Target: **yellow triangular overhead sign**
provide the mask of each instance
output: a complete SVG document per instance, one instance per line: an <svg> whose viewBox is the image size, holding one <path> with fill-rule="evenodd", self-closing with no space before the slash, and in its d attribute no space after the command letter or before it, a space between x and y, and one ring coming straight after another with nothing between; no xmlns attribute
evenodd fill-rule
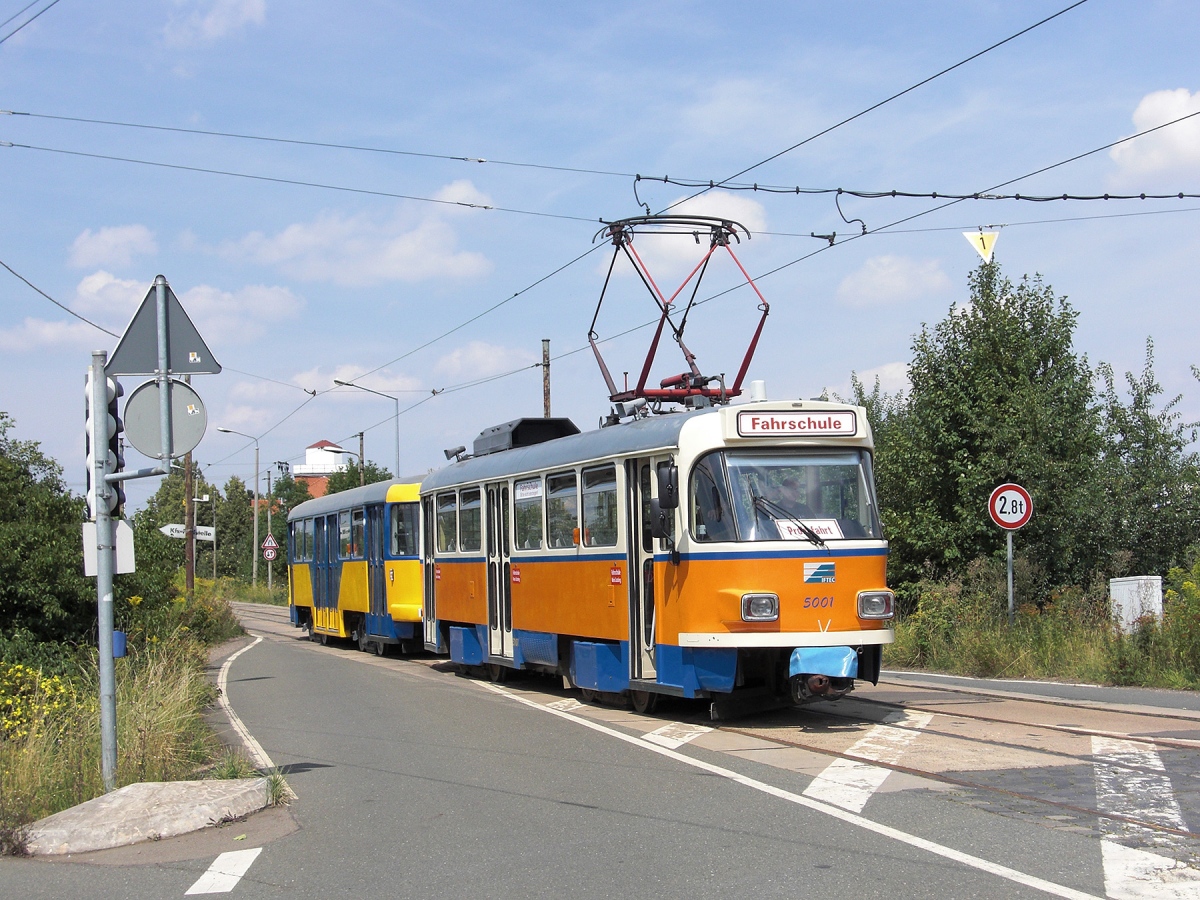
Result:
<svg viewBox="0 0 1200 900"><path fill-rule="evenodd" d="M963 232L963 235L980 255L985 263L990 262L994 246L996 242L999 232L984 232L981 230L977 232Z"/></svg>

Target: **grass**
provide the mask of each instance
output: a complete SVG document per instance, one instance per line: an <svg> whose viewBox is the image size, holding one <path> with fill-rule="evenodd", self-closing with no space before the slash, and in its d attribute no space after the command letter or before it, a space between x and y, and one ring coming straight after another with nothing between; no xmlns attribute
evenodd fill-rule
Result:
<svg viewBox="0 0 1200 900"><path fill-rule="evenodd" d="M1091 683L1183 689L1200 689L1200 560L1190 569L1173 569L1166 580L1163 620L1144 619L1128 634L1116 629L1109 609L1106 584L1043 591L1040 604L1021 604L1010 626L1007 615L1007 592L1003 577L990 560L973 564L962 579L928 580L915 585L908 600L913 609L896 623L896 642L885 649L885 666L984 677L1064 679ZM1025 597L1036 592L1027 587Z"/></svg>
<svg viewBox="0 0 1200 900"><path fill-rule="evenodd" d="M205 711L216 702L216 690L205 675L209 647L242 632L222 592L198 581L194 598L177 597L152 605L135 596L122 604L119 626L128 633L129 655L115 661L117 721L117 786L149 781L167 781L204 777L247 777L256 774L243 755L224 749L204 720ZM104 794L100 757L99 682L96 650L85 648L77 652L69 665L57 665L51 675L38 663L0 662L0 853L22 853L25 828L30 822Z"/></svg>

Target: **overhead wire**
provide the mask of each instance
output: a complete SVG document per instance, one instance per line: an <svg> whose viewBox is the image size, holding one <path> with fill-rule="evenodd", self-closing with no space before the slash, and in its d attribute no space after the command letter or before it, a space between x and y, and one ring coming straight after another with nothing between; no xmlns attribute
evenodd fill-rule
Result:
<svg viewBox="0 0 1200 900"><path fill-rule="evenodd" d="M664 212L707 192L787 154L819 138L876 110L1022 36L1082 5L1089 0L1077 0L1068 6L973 54L836 123L825 128L784 149L740 170L727 178L688 197L670 204Z"/></svg>
<svg viewBox="0 0 1200 900"><path fill-rule="evenodd" d="M39 0L32 0L28 4L10 16L2 22L0 22L0 28L2 28L21 15L36 4Z"/></svg>
<svg viewBox="0 0 1200 900"><path fill-rule="evenodd" d="M535 169L569 173L597 175L626 178L633 177L635 173L548 164L493 159L464 155L445 154L305 139L285 138L244 133L120 121L9 110L0 110L0 115L22 116L50 120L205 136L228 138L251 141L411 157Z"/></svg>
<svg viewBox="0 0 1200 900"><path fill-rule="evenodd" d="M0 44L2 44L26 27L58 3L61 0L53 0L47 6L40 10L12 31L0 38ZM6 25L18 16L22 14L34 4L30 3L29 5L3 23L0 27Z"/></svg>
<svg viewBox="0 0 1200 900"><path fill-rule="evenodd" d="M593 223L600 220L596 218L574 216L463 201L432 198L386 191L239 172L111 155L26 144L16 142L0 141L0 147L24 149L72 156L133 164L264 182L413 201L434 204L536 217Z"/></svg>

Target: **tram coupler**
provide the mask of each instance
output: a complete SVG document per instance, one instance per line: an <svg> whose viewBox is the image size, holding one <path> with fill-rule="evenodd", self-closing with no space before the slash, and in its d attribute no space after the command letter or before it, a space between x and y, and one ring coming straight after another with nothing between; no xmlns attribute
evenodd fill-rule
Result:
<svg viewBox="0 0 1200 900"><path fill-rule="evenodd" d="M854 679L843 677L833 677L821 674L808 674L802 673L789 678L789 690L792 703L798 705L818 700L837 700L854 690Z"/></svg>

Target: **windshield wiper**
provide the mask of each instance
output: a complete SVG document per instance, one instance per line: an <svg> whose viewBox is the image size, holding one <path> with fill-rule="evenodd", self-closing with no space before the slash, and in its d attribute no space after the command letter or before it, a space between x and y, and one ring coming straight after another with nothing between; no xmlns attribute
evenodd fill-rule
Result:
<svg viewBox="0 0 1200 900"><path fill-rule="evenodd" d="M825 549L826 543L817 532L782 506L757 494L752 492L752 502L756 509L764 512L772 519L784 518L795 524L809 539L813 543Z"/></svg>

